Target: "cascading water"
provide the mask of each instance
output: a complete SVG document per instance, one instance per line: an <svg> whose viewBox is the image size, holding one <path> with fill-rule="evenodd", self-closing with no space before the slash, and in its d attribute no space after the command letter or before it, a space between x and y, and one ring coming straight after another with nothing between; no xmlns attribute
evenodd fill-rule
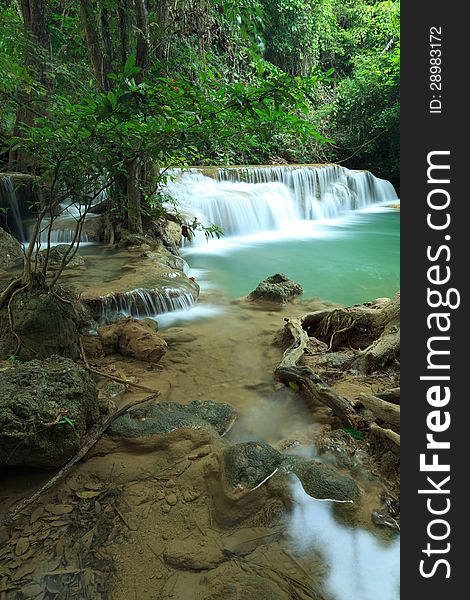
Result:
<svg viewBox="0 0 470 600"><path fill-rule="evenodd" d="M397 196L391 183L373 176L370 172L349 170L337 165L321 166L283 166L220 168L211 176L205 176L201 170L193 169L183 172L172 172L174 180L167 184L167 193L177 200L180 212L196 217L205 226L215 224L221 227L227 236L247 235L260 232L286 229L296 222L335 218L349 211L368 207L374 204L396 201Z"/></svg>
<svg viewBox="0 0 470 600"><path fill-rule="evenodd" d="M192 293L188 292L183 292L180 288L168 289L155 291L150 289L136 289L124 294L112 295L101 299L102 313L102 318L104 320L112 314L119 313L140 318L150 317L169 312L174 312L180 310L189 310L195 303L195 299Z"/></svg>
<svg viewBox="0 0 470 600"><path fill-rule="evenodd" d="M22 219L15 187L14 179L8 175L2 175L0 178L0 208L5 209L5 214L4 223L13 234L23 241L25 240L25 234Z"/></svg>

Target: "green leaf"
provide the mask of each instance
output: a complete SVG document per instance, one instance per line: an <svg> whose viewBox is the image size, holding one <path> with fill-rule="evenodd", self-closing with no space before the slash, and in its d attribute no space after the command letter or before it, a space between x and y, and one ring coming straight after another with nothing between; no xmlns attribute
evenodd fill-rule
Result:
<svg viewBox="0 0 470 600"><path fill-rule="evenodd" d="M364 436L363 432L353 428L345 427L343 430L355 439L360 440L364 440Z"/></svg>

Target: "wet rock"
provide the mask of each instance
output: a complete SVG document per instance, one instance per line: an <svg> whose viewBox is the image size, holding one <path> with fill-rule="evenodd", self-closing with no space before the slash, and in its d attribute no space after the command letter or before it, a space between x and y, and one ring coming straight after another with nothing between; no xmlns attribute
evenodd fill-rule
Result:
<svg viewBox="0 0 470 600"><path fill-rule="evenodd" d="M223 435L232 425L236 417L234 409L230 405L209 401L194 401L186 405L174 403L157 403L147 408L132 411L117 419L110 427L107 432L108 436L131 438L144 437L168 433L180 428L189 428L196 429L212 427L219 435Z"/></svg>
<svg viewBox="0 0 470 600"><path fill-rule="evenodd" d="M182 329L173 328L175 329L165 331L164 335L166 342L170 345L174 345L182 343L188 343L196 340L197 338L195 335Z"/></svg>
<svg viewBox="0 0 470 600"><path fill-rule="evenodd" d="M224 470L225 478L231 487L241 491L244 490L251 490L260 484L276 470L281 464L283 460L282 454L264 442L252 442L254 441L234 445L228 448L224 452Z"/></svg>
<svg viewBox="0 0 470 600"><path fill-rule="evenodd" d="M21 244L11 235L2 228L0 226L0 269L7 269L13 266L16 262L21 260L23 256L23 250Z"/></svg>
<svg viewBox="0 0 470 600"><path fill-rule="evenodd" d="M165 561L172 566L181 569L204 570L212 569L225 560L222 548L220 542L212 534L208 533L204 538L200 538L194 535L189 538L169 541L163 555Z"/></svg>
<svg viewBox="0 0 470 600"><path fill-rule="evenodd" d="M48 270L52 271L60 269L64 258L70 249L70 244L60 244L50 248L48 256ZM73 254L71 259L67 266L68 269L83 267L85 266L85 259L77 253L74 254L72 250L68 255ZM39 265L43 265L46 259L48 251L45 249L38 252L38 261Z"/></svg>
<svg viewBox="0 0 470 600"><path fill-rule="evenodd" d="M155 240L152 240L143 235L136 234L132 234L127 231L123 230L121 236L118 246L120 248L138 247L145 246L145 249L149 249L152 243L156 244Z"/></svg>
<svg viewBox="0 0 470 600"><path fill-rule="evenodd" d="M378 509L371 512L371 519L374 524L381 527L388 527L396 530L400 530L399 524L395 519L388 514L386 510Z"/></svg>
<svg viewBox="0 0 470 600"><path fill-rule="evenodd" d="M75 359L79 358L77 313L73 305L60 301L54 294L44 290L36 288L17 294L12 301L10 306L13 318L15 332L23 343L18 357L27 360L34 358L45 358L57 354ZM2 309L0 313L0 356L6 357L15 353L18 346L18 338L12 333L7 309Z"/></svg>
<svg viewBox="0 0 470 600"><path fill-rule="evenodd" d="M286 275L278 273L269 277L264 280L248 295L248 299L254 301L258 301L279 304L285 304L289 301L304 293L301 285L289 279Z"/></svg>
<svg viewBox="0 0 470 600"><path fill-rule="evenodd" d="M138 320L131 318L127 318L116 323L99 329L99 334L101 337L105 354L119 354L141 360L157 363L167 351L167 345L165 341L156 331L156 323L150 319Z"/></svg>
<svg viewBox="0 0 470 600"><path fill-rule="evenodd" d="M351 478L341 474L338 470L316 460L309 460L299 457L289 456L283 466L297 475L306 493L315 498L320 499L327 499L339 501L354 501L359 497L360 493L358 486Z"/></svg>
<svg viewBox="0 0 470 600"><path fill-rule="evenodd" d="M43 361L35 360L17 365L3 373L0 382L0 466L28 466L44 468L52 468L59 467L78 451L81 445L81 440L86 431L99 417L97 394L95 384L87 372L68 359L56 356Z"/></svg>

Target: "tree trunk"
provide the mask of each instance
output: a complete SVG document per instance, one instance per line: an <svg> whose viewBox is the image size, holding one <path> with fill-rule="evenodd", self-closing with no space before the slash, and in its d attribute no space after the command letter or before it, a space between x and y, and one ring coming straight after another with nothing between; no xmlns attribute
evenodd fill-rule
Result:
<svg viewBox="0 0 470 600"><path fill-rule="evenodd" d="M144 79L145 71L148 63L149 47L149 33L148 14L145 2L145 0L134 0L137 32L136 37L136 66L140 68L140 72L136 75L135 79L137 83L141 83Z"/></svg>
<svg viewBox="0 0 470 600"><path fill-rule="evenodd" d="M142 234L143 230L141 212L141 193L139 183L139 160L136 158L129 162L127 172L127 188L128 210L128 229L130 233L138 234Z"/></svg>
<svg viewBox="0 0 470 600"><path fill-rule="evenodd" d="M165 61L168 59L169 51L169 39L167 30L169 23L169 5L168 0L157 0L157 4L155 9L157 16L157 35L158 39L154 41L155 50L155 54L158 59Z"/></svg>
<svg viewBox="0 0 470 600"><path fill-rule="evenodd" d="M43 0L22 0L16 4L23 17L26 41L24 51L24 65L33 78L47 89L50 85L50 80L48 76L50 57L50 32L47 3ZM44 107L33 104L31 93L28 89L21 88L18 93L18 108L14 130L14 137L21 137L24 126L30 126L34 124L36 117L43 115ZM9 169L21 172L32 170L34 163L33 159L20 150L11 150L9 157Z"/></svg>
<svg viewBox="0 0 470 600"><path fill-rule="evenodd" d="M129 33L130 29L129 6L129 0L119 0L117 8L119 25L120 47L120 53L121 67L123 68L128 57L129 51Z"/></svg>
<svg viewBox="0 0 470 600"><path fill-rule="evenodd" d="M80 0L80 11L85 34L88 52L90 61L97 86L101 91L105 91L109 89L109 82L105 68L107 62L104 58L104 51L100 43L93 6L89 0Z"/></svg>

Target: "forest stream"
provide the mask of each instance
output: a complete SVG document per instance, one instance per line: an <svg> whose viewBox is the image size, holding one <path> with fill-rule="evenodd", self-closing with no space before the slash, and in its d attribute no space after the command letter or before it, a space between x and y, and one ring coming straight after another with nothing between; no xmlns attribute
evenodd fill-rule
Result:
<svg viewBox="0 0 470 600"><path fill-rule="evenodd" d="M178 199L181 211L194 212L202 222L218 224L227 234L220 239L197 238L182 246L183 270L200 288L197 304L184 288L182 295L169 294L160 305L133 307L120 303L120 312L154 320L169 349L157 364L115 354L87 359L97 368L115 376L160 391L158 402L187 405L194 400L228 404L237 415L218 435L204 428L176 429L147 440L104 436L75 469L16 520L8 534L2 528L0 558L12 577L0 576L0 593L3 598L110 598L118 600L245 598L249 599L399 600L399 526L381 527L371 517L386 501L396 500L396 489L389 486L359 442L345 432L335 448L329 434L339 426L329 407L307 405L294 385L284 385L272 377L285 349L280 336L285 321L317 310L364 304L378 298L393 297L399 287L399 202L391 185L368 174L335 167L299 169L222 170L218 177L192 171L170 184L172 196ZM361 493L356 501L316 499L307 493L296 475L275 470L242 498L227 493L220 481L220 456L224 449L248 442L265 443L287 457L314 459L354 481ZM152 265L142 260L140 249L118 250L85 242L79 251L87 266L64 274L65 283L74 282L87 298L103 296L120 286L130 290L151 286ZM261 280L275 273L284 273L303 286L303 296L280 307L258 305L245 299ZM2 472L1 514L50 478L48 472L12 468ZM383 373L359 379L352 372L332 386L352 399L364 391L373 394L394 384L393 377ZM120 407L145 395L142 390L119 384L109 397L111 383L101 377L99 388ZM257 222L252 218L251 207L256 206Z"/></svg>

